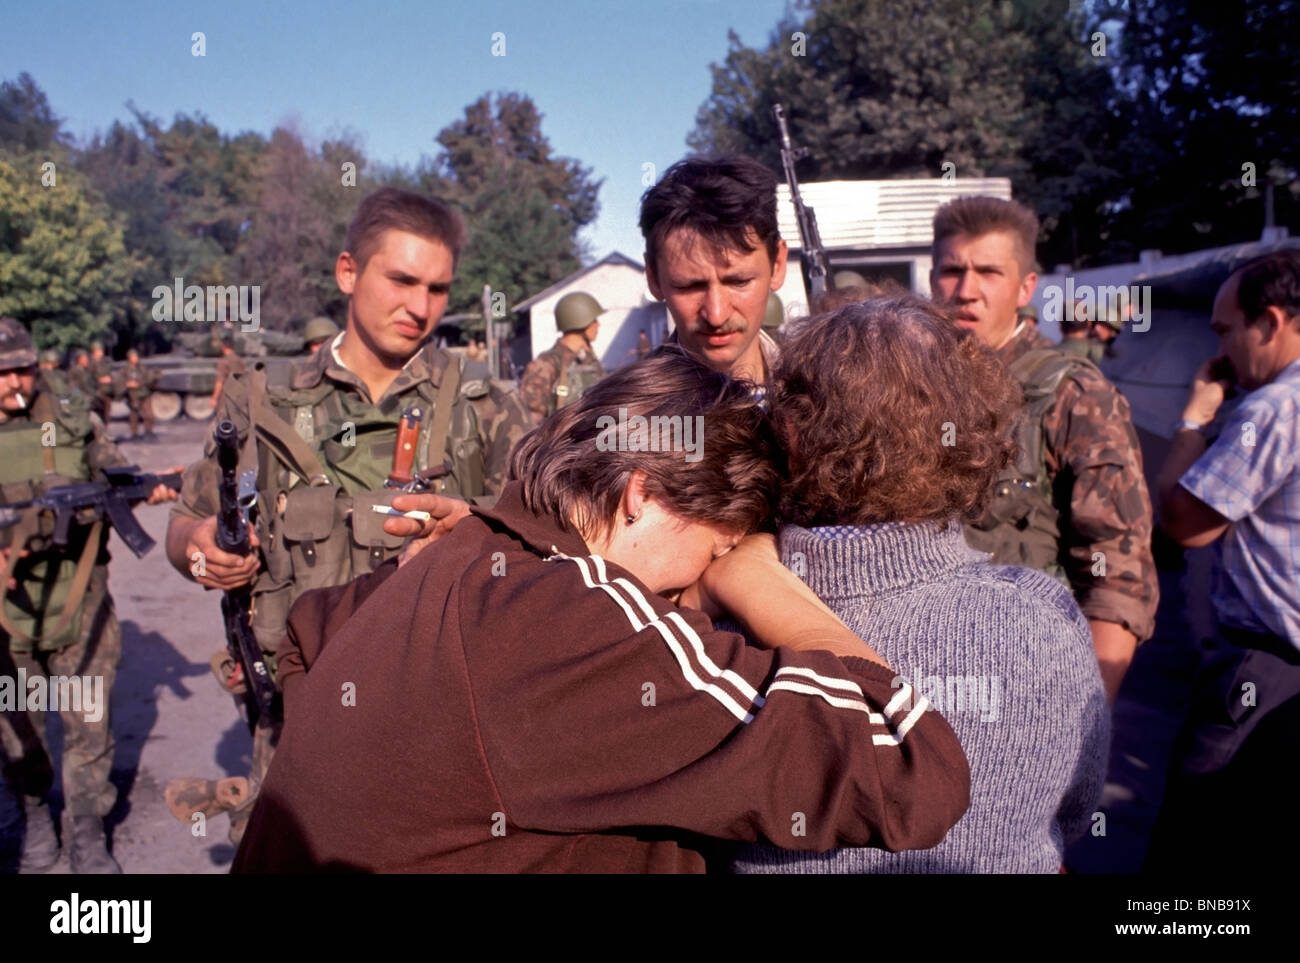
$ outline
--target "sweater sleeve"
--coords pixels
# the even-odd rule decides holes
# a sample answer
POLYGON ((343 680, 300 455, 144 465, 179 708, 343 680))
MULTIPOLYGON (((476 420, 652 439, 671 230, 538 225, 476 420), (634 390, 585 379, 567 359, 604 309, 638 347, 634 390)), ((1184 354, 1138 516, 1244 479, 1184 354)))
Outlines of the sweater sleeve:
POLYGON ((1079 641, 1073 650, 1083 655, 1065 667, 1066 671, 1058 674, 1058 692, 1064 705, 1077 704, 1078 757, 1073 776, 1058 808, 1057 817, 1064 842, 1068 844, 1088 831, 1101 800, 1108 766, 1111 712, 1093 652, 1090 632, 1082 617, 1075 626, 1079 641))
MULTIPOLYGON (((509 823, 528 830, 574 833, 643 826, 668 826, 715 837, 818 851, 849 845, 903 849, 935 846, 968 807, 969 770, 959 742, 946 722, 888 670, 863 659, 840 659, 827 652, 766 651, 748 646, 739 635, 715 631, 706 617, 653 595, 632 577, 608 576, 599 558, 557 561, 553 594, 566 600, 548 620, 512 626, 489 651, 466 650, 482 749, 509 823), (537 632, 558 633, 572 648, 562 665, 535 652, 537 632)), ((491 617, 488 608, 501 600, 490 592, 463 602, 462 625, 491 617)))

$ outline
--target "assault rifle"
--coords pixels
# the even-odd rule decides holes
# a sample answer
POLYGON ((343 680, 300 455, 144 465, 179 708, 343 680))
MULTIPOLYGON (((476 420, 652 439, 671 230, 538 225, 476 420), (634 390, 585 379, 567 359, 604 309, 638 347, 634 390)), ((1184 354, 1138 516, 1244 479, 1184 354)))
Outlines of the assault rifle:
POLYGON ((180 473, 159 475, 140 472, 137 465, 103 468, 104 481, 80 482, 51 487, 44 494, 29 500, 0 506, 0 528, 6 528, 19 522, 25 513, 33 509, 52 512, 54 519, 52 539, 53 546, 61 549, 68 545, 71 528, 74 522, 81 525, 92 523, 106 516, 118 535, 137 557, 144 557, 156 543, 140 525, 132 511, 133 505, 146 500, 159 483, 180 492, 182 477, 180 473))
MULTIPOLYGON (((273 718, 278 712, 277 691, 263 659, 261 649, 251 629, 251 588, 246 585, 224 592, 221 605, 227 640, 228 663, 233 670, 228 684, 252 733, 261 717, 273 718)), ((237 429, 231 421, 223 420, 217 426, 214 433, 220 470, 219 501, 215 539, 218 548, 233 555, 246 556, 252 551, 248 530, 250 514, 257 503, 255 468, 239 472, 239 442, 237 429)))
POLYGON ((794 148, 791 142, 782 105, 778 103, 771 108, 780 133, 782 165, 795 212, 800 235, 805 275, 809 285, 810 300, 815 300, 827 291, 827 259, 817 224, 815 212, 803 202, 795 170, 795 161, 808 154, 807 148, 794 148))

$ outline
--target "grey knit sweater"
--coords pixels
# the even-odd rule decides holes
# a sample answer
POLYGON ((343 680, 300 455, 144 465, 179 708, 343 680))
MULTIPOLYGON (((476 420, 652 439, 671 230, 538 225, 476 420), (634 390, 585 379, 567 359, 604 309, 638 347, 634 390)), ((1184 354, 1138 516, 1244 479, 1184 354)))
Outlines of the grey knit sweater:
POLYGON ((1062 864, 1063 843, 1086 830, 1100 798, 1108 754, 1109 714, 1088 624, 1066 588, 1042 572, 987 563, 988 556, 966 547, 960 527, 893 523, 856 528, 784 529, 779 537, 782 560, 897 671, 899 696, 919 708, 923 696, 944 715, 961 741, 972 771, 970 809, 939 845, 929 850, 895 853, 865 847, 811 854, 754 845, 740 848, 732 869, 737 872, 822 873, 1056 873, 1062 864))

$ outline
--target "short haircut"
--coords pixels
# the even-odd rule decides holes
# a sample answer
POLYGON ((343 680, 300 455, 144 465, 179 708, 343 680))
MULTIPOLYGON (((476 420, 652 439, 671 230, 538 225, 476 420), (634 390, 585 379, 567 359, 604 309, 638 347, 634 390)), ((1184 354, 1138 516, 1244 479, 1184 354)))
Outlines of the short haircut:
POLYGON ((442 243, 451 251, 455 265, 467 238, 466 227, 460 215, 446 204, 430 196, 394 187, 384 187, 369 194, 361 202, 348 228, 344 248, 356 261, 360 272, 378 246, 382 235, 388 230, 399 230, 442 243))
POLYGON ((1249 322, 1256 322, 1270 305, 1281 308, 1288 319, 1300 318, 1300 249, 1288 248, 1257 257, 1249 261, 1233 273, 1241 275, 1237 295, 1238 303, 1249 322))
POLYGON ((524 503, 535 513, 549 517, 567 530, 575 526, 584 539, 605 536, 619 521, 619 503, 634 471, 646 472, 645 492, 677 516, 738 532, 754 531, 770 523, 780 482, 773 461, 778 452, 772 427, 750 384, 716 372, 699 363, 675 345, 663 346, 643 361, 616 370, 585 392, 578 401, 557 411, 518 443, 511 456, 510 475, 522 482, 524 503), (611 422, 625 416, 703 418, 699 460, 688 460, 681 450, 641 451, 614 450, 599 441, 611 422))
POLYGON ((1035 268, 1035 252, 1039 228, 1038 218, 1030 209, 1016 202, 987 196, 967 196, 955 199, 939 207, 934 216, 932 254, 937 259, 940 243, 950 237, 960 235, 975 238, 996 232, 1010 233, 1015 240, 1018 266, 1023 277, 1035 268))
POLYGON ((771 260, 775 261, 780 239, 777 217, 775 175, 759 162, 743 155, 727 155, 714 158, 689 158, 672 165, 658 182, 644 193, 641 200, 640 227, 646 243, 647 267, 654 270, 665 239, 673 231, 684 228, 694 231, 708 244, 749 253, 759 244, 765 248, 771 260))
POLYGON ((857 525, 887 522, 945 522, 956 517, 976 518, 986 504, 996 477, 1014 458, 1013 426, 1021 405, 1021 390, 991 350, 955 325, 942 307, 912 294, 867 299, 809 319, 782 347, 773 410, 776 432, 785 449, 787 473, 780 501, 781 520, 807 527, 838 524, 857 525))

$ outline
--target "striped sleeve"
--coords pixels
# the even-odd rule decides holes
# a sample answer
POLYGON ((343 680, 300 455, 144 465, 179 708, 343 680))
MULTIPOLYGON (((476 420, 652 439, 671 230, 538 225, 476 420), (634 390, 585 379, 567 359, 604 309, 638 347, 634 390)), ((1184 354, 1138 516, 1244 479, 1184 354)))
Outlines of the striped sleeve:
POLYGON ((734 633, 717 632, 702 614, 673 606, 597 556, 554 559, 572 585, 562 595, 575 599, 547 628, 573 643, 561 669, 542 657, 530 663, 527 644, 492 666, 509 669, 509 678, 484 685, 476 680, 487 761, 513 824, 538 831, 589 832, 621 827, 666 826, 731 840, 765 841, 788 848, 819 851, 843 845, 924 848, 935 845, 964 812, 968 803, 969 771, 959 743, 945 721, 893 673, 864 659, 840 659, 830 653, 756 649, 734 633))

